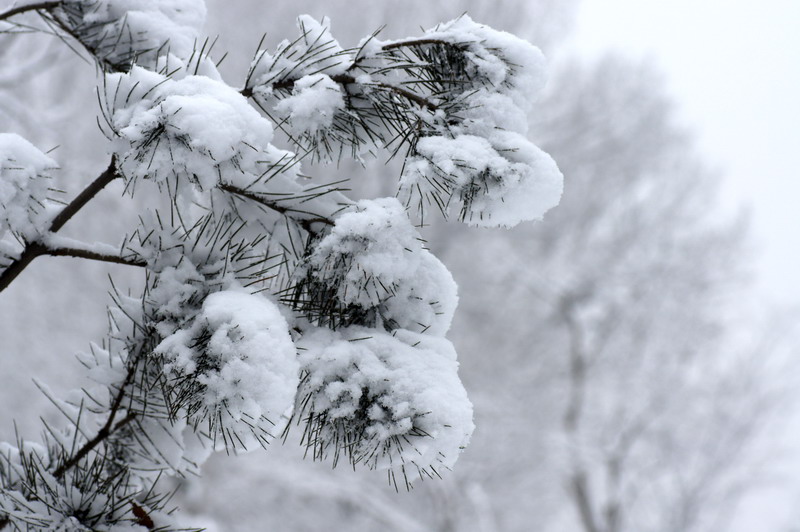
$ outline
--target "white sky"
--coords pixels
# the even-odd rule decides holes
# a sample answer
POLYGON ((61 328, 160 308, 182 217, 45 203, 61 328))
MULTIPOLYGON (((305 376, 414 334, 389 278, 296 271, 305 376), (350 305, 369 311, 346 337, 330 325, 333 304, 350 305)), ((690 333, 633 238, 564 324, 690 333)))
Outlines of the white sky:
POLYGON ((710 162, 725 175, 724 200, 732 206, 741 203, 751 206, 762 287, 771 299, 784 303, 800 303, 800 176, 800 0, 584 0, 575 33, 574 46, 585 55, 597 55, 610 49, 654 61, 666 75, 669 90, 678 100, 683 120, 697 132, 701 147, 710 162))

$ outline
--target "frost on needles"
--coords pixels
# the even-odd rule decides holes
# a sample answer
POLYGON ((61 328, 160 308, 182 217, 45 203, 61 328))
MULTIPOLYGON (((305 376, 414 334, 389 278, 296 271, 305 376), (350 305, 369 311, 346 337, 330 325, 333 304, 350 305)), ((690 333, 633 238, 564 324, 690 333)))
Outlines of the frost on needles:
POLYGON ((414 37, 383 41, 375 33, 348 50, 333 37, 328 19, 298 18, 299 34, 271 51, 259 49, 239 90, 224 82, 211 58, 209 42, 198 44, 206 9, 200 0, 63 0, 0 12, 0 32, 31 27, 34 10, 51 30, 93 56, 103 72, 99 87, 101 126, 109 140, 110 164, 78 197, 62 204, 52 200, 48 181, 59 165, 25 140, 11 133, 0 134, 0 292, 37 256, 65 255, 138 267, 146 272, 139 291, 112 289, 109 335, 79 357, 94 385, 58 398, 39 385, 66 418, 62 426, 46 426, 40 444, 23 439, 0 445, 0 529, 114 530, 184 529, 159 481, 166 476, 197 474, 210 452, 248 452, 296 429, 309 457, 385 470, 395 487, 451 469, 473 432, 472 406, 458 376, 457 354, 446 336, 457 305, 456 285, 447 269, 425 246, 412 220, 422 221, 431 209, 476 226, 508 226, 540 218, 560 200, 562 177, 552 159, 526 139, 528 113, 544 83, 544 59, 537 48, 513 36, 476 23, 466 15, 414 37), (352 201, 338 183, 321 183, 302 174, 303 157, 325 162, 383 154, 404 159, 396 198, 352 201), (62 226, 112 180, 122 180, 140 222, 113 244, 89 244, 57 235, 62 226))

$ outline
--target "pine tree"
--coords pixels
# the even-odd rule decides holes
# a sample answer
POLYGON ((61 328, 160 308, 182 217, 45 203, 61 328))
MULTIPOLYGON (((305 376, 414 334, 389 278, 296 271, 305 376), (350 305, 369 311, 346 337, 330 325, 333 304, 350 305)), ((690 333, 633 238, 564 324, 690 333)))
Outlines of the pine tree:
POLYGON ((472 407, 457 374, 456 354, 446 335, 457 303, 456 286, 445 266, 428 251, 413 221, 423 224, 430 209, 476 227, 509 226, 539 218, 560 200, 562 178, 553 160, 526 139, 526 116, 544 81, 544 59, 537 48, 513 36, 476 23, 466 15, 410 38, 383 41, 374 33, 349 50, 331 35, 329 21, 300 16, 297 36, 268 52, 260 42, 241 90, 224 83, 211 56, 215 43, 199 39, 206 11, 200 0, 60 0, 22 4, 0 13, 0 33, 34 29, 26 14, 36 12, 49 32, 92 55, 98 65, 100 126, 109 141, 110 160, 106 169, 74 199, 65 202, 49 184, 59 164, 14 133, 0 133, 0 292, 40 255, 68 256, 140 267, 145 273, 142 288, 135 295, 113 287, 108 336, 80 358, 95 385, 52 400, 64 417, 63 427, 45 424, 41 443, 24 440, 0 444, 0 530, 183 530, 161 479, 198 472, 203 460, 215 451, 238 452, 264 446, 296 426, 308 456, 386 471, 391 484, 409 487, 412 479, 437 477, 452 466, 473 432, 472 407), (301 161, 328 163, 381 155, 404 158, 396 198, 351 201, 341 182, 321 183, 302 174, 301 161), (61 237, 58 230, 114 180, 123 180, 126 194, 139 210, 139 223, 115 245, 89 244, 61 237), (289 149, 277 147, 276 128, 289 149))

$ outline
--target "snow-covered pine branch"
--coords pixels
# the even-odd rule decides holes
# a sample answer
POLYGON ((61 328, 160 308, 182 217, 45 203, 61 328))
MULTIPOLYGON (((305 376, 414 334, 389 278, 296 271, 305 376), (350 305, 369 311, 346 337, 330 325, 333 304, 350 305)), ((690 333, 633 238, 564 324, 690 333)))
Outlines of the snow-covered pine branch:
POLYGON ((526 139, 527 115, 544 83, 544 58, 537 48, 514 36, 475 23, 466 15, 427 31, 421 37, 381 42, 375 34, 363 40, 357 48, 345 51, 331 34, 328 19, 318 22, 307 16, 299 17, 300 38, 282 42, 274 53, 259 51, 254 60, 243 93, 254 98, 261 109, 277 123, 301 149, 324 158, 359 157, 383 148, 406 157, 399 193, 406 206, 422 211, 432 205, 446 215, 455 210, 459 219, 478 226, 512 226, 522 221, 537 220, 558 203, 561 193, 561 175, 552 159, 526 139))
POLYGON ((200 0, 64 0, 12 7, 0 14, 5 25, 33 27, 17 19, 36 11, 49 30, 92 55, 102 72, 99 94, 101 126, 109 141, 111 165, 80 194, 62 207, 51 201, 47 181, 57 164, 17 135, 0 134, 0 292, 39 255, 67 255, 143 267, 146 276, 139 292, 112 288, 109 335, 80 358, 94 384, 60 398, 42 388, 66 420, 62 427, 45 426, 42 445, 23 439, 0 446, 0 528, 84 530, 183 530, 161 487, 163 477, 196 473, 212 451, 247 451, 265 445, 294 425, 302 426, 301 440, 314 459, 340 459, 387 471, 391 484, 409 486, 414 478, 434 477, 453 466, 473 431, 472 406, 458 376, 457 354, 446 336, 457 304, 456 285, 446 267, 426 249, 407 212, 434 206, 472 225, 497 226, 538 219, 560 200, 561 176, 553 160, 526 139, 526 114, 544 79, 544 61, 538 49, 513 36, 484 27, 465 16, 413 38, 382 42, 373 34, 348 51, 331 36, 328 21, 299 17, 300 36, 271 53, 259 50, 241 90, 232 88, 219 74, 206 44, 197 49, 206 7, 200 0), (319 184, 301 173, 302 158, 330 161, 380 151, 406 158, 397 198, 353 202, 339 183, 319 184), (116 178, 139 207, 139 223, 115 244, 91 244, 57 235, 64 224, 116 178), (281 147, 276 126, 299 154, 281 147))

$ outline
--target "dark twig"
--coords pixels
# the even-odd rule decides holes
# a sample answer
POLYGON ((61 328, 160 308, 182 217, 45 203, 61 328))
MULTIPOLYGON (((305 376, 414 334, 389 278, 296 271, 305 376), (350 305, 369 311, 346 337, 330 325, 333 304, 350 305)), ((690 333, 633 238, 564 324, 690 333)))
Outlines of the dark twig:
MULTIPOLYGON (((48 232, 54 233, 61 229, 72 217, 106 186, 119 176, 116 166, 116 159, 113 155, 111 161, 107 169, 86 188, 71 202, 52 219, 48 232)), ((10 284, 36 257, 49 254, 47 247, 40 242, 35 241, 28 244, 18 259, 11 263, 0 275, 0 292, 6 289, 10 284)))
MULTIPOLYGON (((430 100, 411 91, 401 87, 387 83, 372 83, 372 85, 385 89, 405 98, 410 101, 428 109, 435 112, 439 107, 430 100)), ((339 74, 329 77, 335 82, 345 87, 348 85, 357 83, 356 77, 346 74, 339 74)), ((282 90, 292 90, 296 81, 295 79, 287 79, 278 82, 271 85, 273 89, 282 90)), ((253 89, 248 87, 240 91, 242 95, 249 98, 253 96, 253 89)))
POLYGON ((55 478, 62 478, 65 472, 77 464, 91 452, 96 447, 115 432, 129 423, 137 416, 133 413, 129 413, 115 424, 114 422, 123 400, 127 386, 132 382, 135 372, 135 363, 128 370, 125 380, 120 386, 115 396, 106 422, 94 437, 85 444, 69 459, 58 467, 53 474, 55 478))
POLYGON ((116 167, 116 156, 112 156, 110 163, 106 170, 86 188, 54 218, 48 231, 54 233, 61 229, 66 222, 68 221, 99 192, 114 180, 120 177, 116 167))
POLYGON ((392 42, 382 46, 381 49, 384 51, 406 47, 429 45, 450 46, 458 48, 464 46, 439 39, 423 38, 418 39, 412 39, 392 42))
POLYGON ((42 10, 49 10, 58 7, 62 2, 60 1, 50 1, 24 5, 12 8, 0 13, 0 21, 5 20, 13 16, 26 12, 42 10))
POLYGON ((77 248, 59 247, 47 247, 43 254, 54 256, 67 256, 118 264, 142 267, 146 267, 147 263, 143 260, 129 259, 119 256, 100 253, 94 251, 77 248))
POLYGON ((334 222, 330 219, 322 216, 314 215, 309 216, 309 213, 281 205, 278 202, 267 199, 255 193, 244 190, 229 184, 222 184, 218 187, 227 192, 249 199, 267 207, 290 218, 296 222, 309 233, 316 233, 311 224, 318 223, 326 225, 333 226, 334 222))

